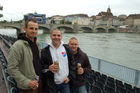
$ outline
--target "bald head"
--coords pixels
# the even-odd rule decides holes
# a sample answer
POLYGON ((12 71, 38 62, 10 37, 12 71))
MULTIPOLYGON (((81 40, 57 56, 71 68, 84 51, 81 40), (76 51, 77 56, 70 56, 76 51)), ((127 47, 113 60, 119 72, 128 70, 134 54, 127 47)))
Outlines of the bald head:
POLYGON ((55 29, 51 31, 50 37, 52 41, 53 46, 56 48, 58 48, 60 46, 62 38, 62 34, 60 30, 56 29, 55 29))
POLYGON ((62 32, 58 29, 54 29, 50 31, 50 34, 51 36, 54 31, 56 32, 60 32, 62 36, 62 32))
POLYGON ((68 44, 69 46, 73 51, 75 55, 77 52, 77 50, 79 46, 77 38, 73 37, 71 38, 70 39, 68 44))

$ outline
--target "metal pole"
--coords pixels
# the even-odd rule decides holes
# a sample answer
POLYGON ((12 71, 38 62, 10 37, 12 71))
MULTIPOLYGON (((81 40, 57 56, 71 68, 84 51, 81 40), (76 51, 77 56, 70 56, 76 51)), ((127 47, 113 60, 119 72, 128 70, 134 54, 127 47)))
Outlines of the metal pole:
MULTIPOLYGON (((140 73, 137 69, 135 73, 135 78, 134 85, 137 86, 138 86, 138 82, 140 82, 140 73)), ((139 84, 139 86, 140 86, 140 85, 139 84)))

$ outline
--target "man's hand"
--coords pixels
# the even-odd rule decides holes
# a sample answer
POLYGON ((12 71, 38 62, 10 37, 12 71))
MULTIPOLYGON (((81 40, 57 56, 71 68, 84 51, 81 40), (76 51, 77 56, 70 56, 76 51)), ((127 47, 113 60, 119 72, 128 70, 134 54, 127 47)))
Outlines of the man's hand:
POLYGON ((69 78, 65 78, 64 81, 64 83, 67 83, 71 80, 69 78))
POLYGON ((37 89, 39 84, 38 83, 38 82, 33 81, 35 80, 31 80, 29 83, 29 87, 34 90, 37 89))
POLYGON ((80 75, 84 73, 84 70, 81 66, 79 69, 78 67, 77 73, 80 75))
POLYGON ((53 64, 49 66, 49 70, 54 73, 58 72, 59 68, 59 66, 54 64, 53 64))

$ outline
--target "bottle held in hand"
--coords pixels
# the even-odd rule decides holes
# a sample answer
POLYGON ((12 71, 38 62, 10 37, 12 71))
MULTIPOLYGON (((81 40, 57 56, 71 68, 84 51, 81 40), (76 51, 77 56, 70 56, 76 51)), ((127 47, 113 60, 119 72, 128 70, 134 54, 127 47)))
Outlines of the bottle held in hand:
POLYGON ((77 69, 81 68, 81 64, 79 63, 77 63, 77 69))
POLYGON ((55 60, 54 65, 58 66, 58 68, 57 73, 59 69, 59 63, 60 62, 56 61, 55 60))
MULTIPOLYGON (((39 82, 39 76, 35 75, 34 82, 39 82)), ((37 86, 38 88, 38 85, 37 86)))
POLYGON ((59 62, 57 61, 55 61, 54 64, 59 66, 59 62))

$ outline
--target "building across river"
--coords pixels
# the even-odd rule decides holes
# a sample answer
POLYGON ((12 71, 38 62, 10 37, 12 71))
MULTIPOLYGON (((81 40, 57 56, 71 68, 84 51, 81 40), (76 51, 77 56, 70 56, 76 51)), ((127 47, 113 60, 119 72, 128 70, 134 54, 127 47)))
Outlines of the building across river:
POLYGON ((38 21, 39 24, 46 24, 46 14, 40 14, 34 13, 30 13, 26 15, 24 15, 24 19, 25 21, 29 19, 34 18, 38 21))

